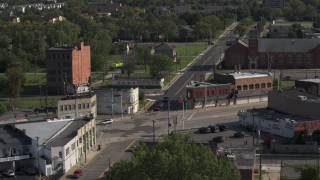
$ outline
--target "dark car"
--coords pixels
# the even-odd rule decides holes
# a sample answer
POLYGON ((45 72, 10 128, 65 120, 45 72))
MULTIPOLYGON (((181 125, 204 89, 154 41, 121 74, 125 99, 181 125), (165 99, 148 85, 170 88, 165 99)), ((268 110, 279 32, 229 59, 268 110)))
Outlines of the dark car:
POLYGON ((14 177, 15 176, 15 172, 11 169, 8 169, 4 171, 3 174, 4 177, 14 177))
POLYGON ((163 97, 163 102, 168 102, 169 98, 170 97, 163 97))
POLYGON ((216 136, 218 137, 213 138, 214 142, 221 143, 225 141, 225 137, 221 136, 216 136))
POLYGON ((209 127, 202 127, 198 129, 199 133, 205 134, 211 132, 209 127))
POLYGON ((164 102, 159 102, 154 109, 154 111, 160 111, 163 106, 164 106, 164 102))
POLYGON ((234 137, 239 138, 244 138, 245 134, 244 132, 236 132, 235 134, 234 132, 234 137))
POLYGON ((75 170, 72 176, 74 178, 78 178, 82 176, 83 174, 83 173, 82 169, 78 169, 76 170, 75 170))
POLYGON ((218 128, 219 126, 219 131, 227 131, 228 130, 228 126, 224 125, 219 125, 218 128))
POLYGON ((210 132, 214 133, 219 132, 219 127, 217 126, 211 125, 207 126, 210 128, 210 132))

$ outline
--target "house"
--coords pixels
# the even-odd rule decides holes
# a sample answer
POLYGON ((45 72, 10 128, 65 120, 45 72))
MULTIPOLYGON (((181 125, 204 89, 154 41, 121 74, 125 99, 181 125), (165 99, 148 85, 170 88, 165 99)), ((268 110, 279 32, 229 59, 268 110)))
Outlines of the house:
POLYGON ((49 14, 45 16, 44 15, 44 19, 46 22, 53 23, 54 23, 58 21, 63 21, 67 19, 64 17, 65 16, 54 14, 49 14))
POLYGON ((57 114, 59 119, 73 119, 85 117, 96 117, 97 113, 97 101, 96 96, 97 95, 92 92, 88 92, 86 93, 78 94, 74 95, 66 96, 58 100, 57 107, 57 114))
POLYGON ((155 50, 155 54, 161 54, 166 55, 171 58, 173 58, 174 62, 176 61, 176 49, 177 48, 173 47, 167 43, 162 43, 158 45, 153 49, 155 50))
POLYGON ((32 145, 31 150, 33 154, 33 164, 29 165, 40 169, 41 173, 47 176, 53 175, 59 172, 65 173, 69 170, 78 162, 85 159, 87 153, 93 149, 96 143, 96 123, 95 119, 79 119, 72 121, 62 121, 56 120, 44 122, 27 123, 23 124, 17 124, 16 127, 17 128, 24 131, 27 136, 32 139, 32 145))
POLYGON ((1 148, 0 155, 0 170, 12 169, 13 167, 17 169, 23 168, 24 167, 28 167, 28 165, 33 163, 35 155, 31 150, 32 150, 32 143, 31 138, 26 135, 24 130, 16 128, 15 125, 3 125, 5 126, 0 126, 0 150, 1 148))
POLYGON ((48 48, 46 52, 47 81, 48 93, 50 95, 66 95, 66 86, 69 84, 73 85, 77 85, 88 84, 90 81, 91 69, 91 65, 90 46, 85 46, 83 42, 79 42, 73 46, 69 45, 60 45, 53 47, 48 48))
POLYGON ((242 42, 236 43, 230 46, 225 52, 225 56, 222 65, 224 68, 231 69, 236 65, 240 64, 243 69, 268 69, 268 70, 276 68, 279 69, 283 69, 320 68, 320 39, 315 38, 313 39, 308 38, 306 39, 301 39, 282 38, 270 39, 258 38, 258 34, 256 29, 251 29, 249 35, 248 44, 242 42))
POLYGON ((21 19, 20 21, 20 17, 12 15, 8 16, 4 16, 3 19, 4 21, 8 21, 8 22, 16 24, 14 23, 20 23, 21 19))
POLYGON ((122 114, 120 113, 127 114, 135 114, 139 109, 139 89, 137 86, 136 88, 124 89, 119 90, 115 89, 97 89, 93 91, 97 94, 97 113, 100 114, 122 114))
POLYGON ((185 39, 187 42, 187 38, 193 38, 194 34, 193 35, 194 31, 191 27, 187 26, 179 26, 176 35, 177 33, 177 37, 181 39, 185 39))
POLYGON ((109 2, 89 2, 88 4, 88 8, 94 9, 98 11, 100 15, 105 15, 109 16, 112 14, 110 13, 116 12, 122 7, 122 3, 114 3, 112 0, 109 4, 109 2))

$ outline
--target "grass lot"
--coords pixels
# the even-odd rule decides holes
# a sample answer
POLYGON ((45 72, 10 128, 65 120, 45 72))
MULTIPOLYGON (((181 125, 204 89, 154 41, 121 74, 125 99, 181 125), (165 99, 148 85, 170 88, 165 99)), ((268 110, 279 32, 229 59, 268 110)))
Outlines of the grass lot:
POLYGON ((139 111, 144 109, 146 107, 144 107, 148 102, 148 100, 144 99, 146 100, 140 100, 139 103, 139 111))
POLYGON ((207 43, 190 43, 184 44, 186 43, 182 43, 180 44, 176 44, 176 50, 179 55, 181 58, 181 68, 186 67, 196 56, 197 55, 204 51, 207 47, 207 43))
POLYGON ((281 87, 282 89, 286 89, 291 88, 295 86, 295 81, 281 81, 281 87))
MULTIPOLYGON (((23 109, 28 108, 39 108, 40 106, 40 98, 38 99, 35 98, 33 99, 20 98, 18 102, 17 100, 17 108, 23 109)), ((48 106, 50 106, 55 107, 57 103, 57 99, 48 99, 48 106)), ((3 105, 9 104, 13 104, 12 100, 2 100, 1 99, 0 104, 5 104, 3 105)), ((42 106, 45 106, 45 97, 42 97, 42 106)))

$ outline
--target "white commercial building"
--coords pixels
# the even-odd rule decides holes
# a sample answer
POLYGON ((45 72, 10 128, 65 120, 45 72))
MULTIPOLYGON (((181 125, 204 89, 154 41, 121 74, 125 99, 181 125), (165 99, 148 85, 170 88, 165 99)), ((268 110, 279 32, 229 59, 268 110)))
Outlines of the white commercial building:
POLYGON ((16 128, 21 129, 32 139, 32 146, 31 151, 33 152, 35 159, 33 166, 36 167, 40 167, 41 173, 47 176, 55 174, 62 171, 64 173, 71 169, 76 163, 86 158, 87 153, 92 150, 93 147, 96 143, 96 125, 95 119, 78 119, 73 121, 59 121, 59 120, 48 122, 43 122, 20 124, 16 125, 16 128))
POLYGON ((95 90, 95 91, 97 98, 97 114, 122 114, 120 113, 127 114, 133 114, 137 112, 139 108, 139 88, 137 87, 138 88, 123 89, 119 90, 115 89, 107 89, 95 90))

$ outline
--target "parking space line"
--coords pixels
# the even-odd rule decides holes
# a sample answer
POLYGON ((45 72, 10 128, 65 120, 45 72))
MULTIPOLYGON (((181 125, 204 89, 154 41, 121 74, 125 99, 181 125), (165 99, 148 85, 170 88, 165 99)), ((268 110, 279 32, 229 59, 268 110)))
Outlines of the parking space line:
POLYGON ((196 113, 197 112, 193 112, 189 118, 186 120, 189 121, 196 113))

